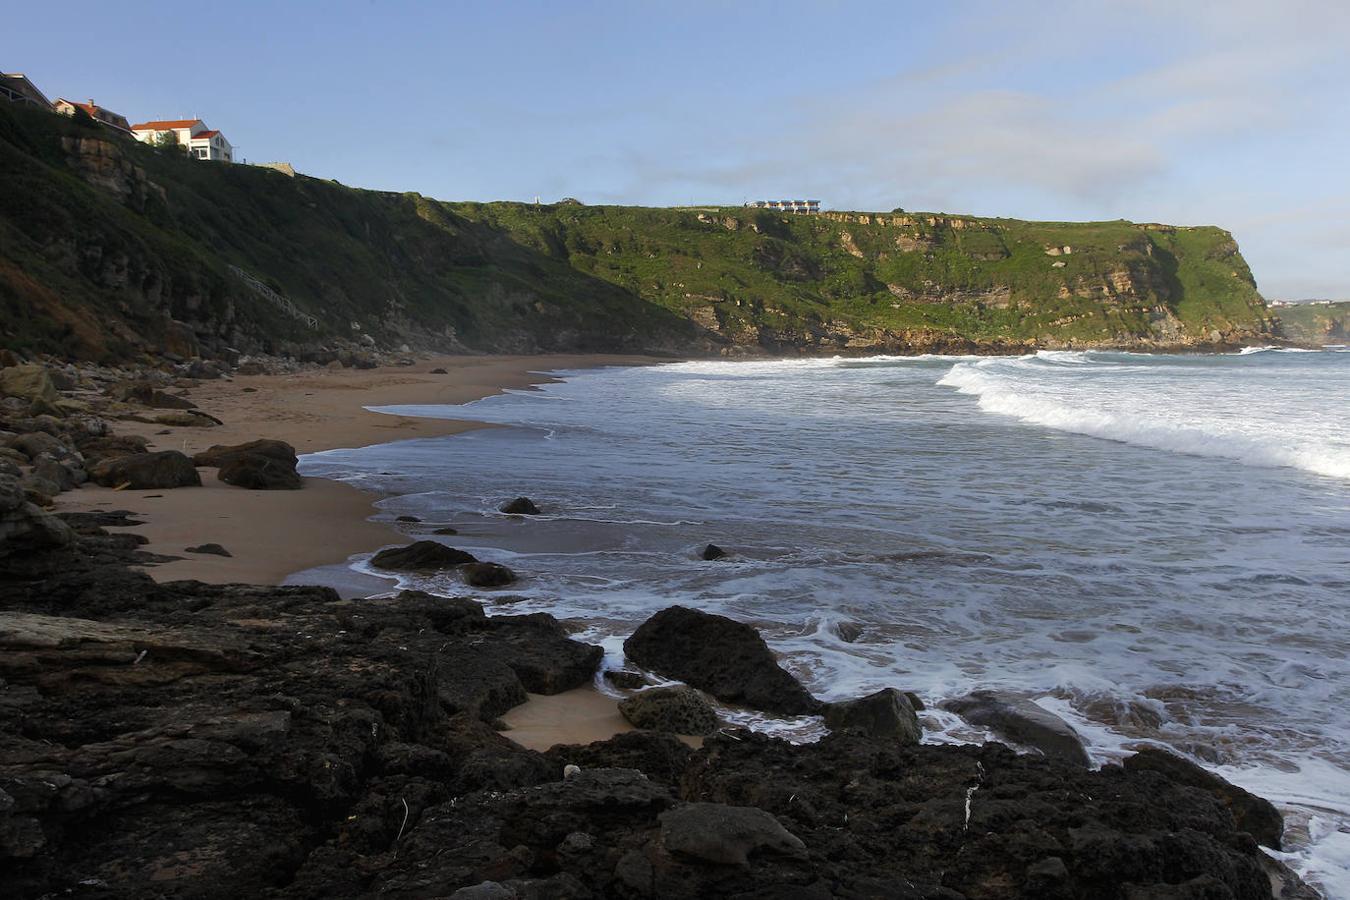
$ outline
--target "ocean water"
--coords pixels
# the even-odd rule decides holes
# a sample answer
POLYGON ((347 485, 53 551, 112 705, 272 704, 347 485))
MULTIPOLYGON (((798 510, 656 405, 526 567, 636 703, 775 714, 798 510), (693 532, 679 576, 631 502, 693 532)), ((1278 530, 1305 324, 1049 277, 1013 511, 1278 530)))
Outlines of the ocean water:
MULTIPOLYGON (((610 666, 622 663, 621 639, 655 610, 677 602, 753 622, 816 695, 839 700, 893 685, 935 701, 982 687, 1018 691, 1073 722, 1100 764, 1148 744, 1166 745, 1275 802, 1287 813, 1288 862, 1332 897, 1350 898, 1350 352, 1264 350, 1228 355, 1165 356, 1047 351, 1019 358, 932 357, 688 363, 561 373, 563 381, 455 407, 393 407, 392 413, 478 420, 508 427, 304 457, 304 473, 337 477, 389 494, 381 515, 411 514, 463 532, 446 540, 522 574, 502 611, 546 610, 587 622, 586 638, 605 644, 610 666), (538 518, 502 517, 496 505, 523 493, 546 513, 538 518), (703 563, 696 554, 709 541, 733 552, 728 560, 703 563)), ((945 712, 924 713, 930 741, 980 740, 984 736, 945 712)), ((817 720, 777 722, 738 712, 739 720, 804 741, 820 734, 817 720)), ((403 579, 402 584, 445 594, 469 593, 453 574, 403 579)))

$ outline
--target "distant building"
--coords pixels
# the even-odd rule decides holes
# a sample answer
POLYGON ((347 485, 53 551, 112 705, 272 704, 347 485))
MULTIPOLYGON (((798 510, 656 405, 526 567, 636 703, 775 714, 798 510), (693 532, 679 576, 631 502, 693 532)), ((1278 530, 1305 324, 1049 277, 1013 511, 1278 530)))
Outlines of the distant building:
POLYGON ((53 106, 43 93, 22 73, 0 73, 0 97, 11 102, 34 106, 51 112, 53 106))
POLYGON ((201 119, 184 120, 155 120, 131 126, 131 131, 140 142, 156 144, 162 135, 172 133, 176 135, 179 143, 188 153, 196 158, 229 162, 233 162, 233 148, 220 131, 209 129, 201 119))
POLYGON ((54 105, 54 111, 62 115, 74 116, 77 109, 81 110, 98 122, 115 130, 130 136, 134 136, 128 120, 123 116, 97 105, 91 98, 87 103, 79 103, 59 98, 54 105))
POLYGON ((746 207, 770 209, 785 212, 810 214, 820 212, 821 201, 817 200, 760 200, 747 203, 746 207))

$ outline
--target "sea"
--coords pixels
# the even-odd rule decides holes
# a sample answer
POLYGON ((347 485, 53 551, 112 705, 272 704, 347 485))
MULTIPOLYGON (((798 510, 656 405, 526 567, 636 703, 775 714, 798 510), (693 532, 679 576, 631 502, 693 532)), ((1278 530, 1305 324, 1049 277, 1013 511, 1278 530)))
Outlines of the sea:
MULTIPOLYGON (((556 381, 458 406, 386 406, 384 412, 490 423, 466 434, 306 455, 303 473, 338 478, 383 494, 379 517, 418 516, 410 534, 449 524, 461 534, 440 539, 519 572, 519 584, 479 595, 500 613, 547 611, 585 624, 581 637, 604 645, 608 667, 622 666, 622 639, 656 610, 679 603, 754 623, 793 673, 822 699, 850 699, 887 686, 916 692, 925 700, 927 741, 979 741, 989 736, 936 707, 941 700, 986 687, 1019 693, 1066 719, 1080 732, 1096 764, 1115 762, 1141 746, 1162 745, 1275 802, 1287 816, 1285 861, 1330 898, 1350 898, 1350 351, 1255 348, 1223 356, 1051 351, 1016 357, 933 356, 694 362, 550 372, 556 381), (543 515, 506 517, 496 507, 519 494, 534 499, 543 515), (711 563, 698 557, 708 542, 731 554, 711 563)), ((727 709, 727 718, 801 742, 820 737, 819 719, 776 720, 727 709)), ((451 573, 402 578, 399 585, 451 596, 474 593, 451 573)))

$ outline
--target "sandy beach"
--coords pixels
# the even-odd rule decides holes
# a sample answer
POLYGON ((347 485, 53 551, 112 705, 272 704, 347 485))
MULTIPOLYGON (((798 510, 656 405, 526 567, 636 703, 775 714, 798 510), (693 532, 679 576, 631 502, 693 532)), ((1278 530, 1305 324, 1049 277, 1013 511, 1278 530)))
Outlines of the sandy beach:
MULTIPOLYGON (((539 372, 567 368, 656 363, 648 357, 558 355, 554 356, 460 356, 426 359, 410 367, 322 370, 286 375, 237 376, 230 380, 205 381, 187 393, 192 402, 224 423, 220 427, 194 428, 118 422, 117 431, 147 436, 153 450, 176 449, 191 454, 216 444, 236 444, 264 437, 290 442, 299 454, 458 433, 485 426, 472 422, 404 417, 371 412, 364 407, 403 404, 459 404, 550 381, 539 372)), ((89 485, 59 496, 59 511, 127 509, 145 520, 131 530, 149 538, 145 551, 182 558, 146 569, 158 581, 194 579, 210 583, 280 584, 292 573, 342 563, 352 555, 407 540, 394 526, 368 520, 377 496, 342 483, 308 477, 301 491, 251 491, 218 482, 212 469, 202 469, 203 487, 160 491, 121 491, 89 485), (184 552, 187 546, 217 543, 233 554, 229 557, 184 552)))

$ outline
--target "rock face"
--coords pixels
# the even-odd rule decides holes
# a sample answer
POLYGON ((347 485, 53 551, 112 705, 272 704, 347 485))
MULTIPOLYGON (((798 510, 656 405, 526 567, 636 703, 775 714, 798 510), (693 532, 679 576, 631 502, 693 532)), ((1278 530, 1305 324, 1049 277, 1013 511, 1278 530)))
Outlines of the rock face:
POLYGON ((476 558, 466 552, 433 541, 421 540, 403 547, 391 548, 380 551, 372 557, 371 564, 379 568, 400 571, 435 571, 476 562, 476 558))
POLYGON ((510 585, 516 581, 516 575, 510 568, 496 563, 486 562, 469 562, 463 565, 462 574, 466 584, 471 586, 489 588, 510 585))
POLYGON ((180 452, 171 450, 151 453, 130 454, 104 460, 93 467, 89 474, 90 479, 102 486, 116 487, 124 485, 133 489, 157 489, 190 486, 200 486, 201 480, 190 458, 180 452))
POLYGON ((1230 811, 1238 828, 1251 834, 1258 842, 1275 850, 1282 850, 1283 817, 1270 802, 1226 781, 1179 756, 1157 748, 1145 748, 1123 762, 1125 769, 1132 773, 1155 772, 1164 775, 1174 783, 1195 787, 1210 793, 1230 811))
POLYGON ((804 715, 819 712, 822 705, 778 664, 774 655, 754 628, 725 617, 677 606, 656 613, 640 626, 624 643, 625 654, 631 661, 668 677, 680 680, 707 692, 721 701, 787 715, 804 715))
POLYGON ((1045 756, 1086 768, 1090 762, 1081 740, 1075 731, 1063 720, 1028 700, 1007 693, 991 691, 977 691, 965 697, 947 701, 942 704, 943 708, 955 712, 973 724, 987 728, 1009 741, 1039 750, 1045 756))
POLYGON ((922 729, 910 700, 904 693, 892 688, 886 688, 860 699, 827 704, 823 713, 826 725, 836 731, 855 731, 875 737, 894 740, 902 744, 918 744, 922 738, 922 729))
POLYGON ((524 497, 518 497, 501 505, 498 510, 506 514, 519 515, 538 515, 540 512, 539 508, 528 498, 524 497))
POLYGON ((719 546, 710 543, 700 552, 700 558, 706 561, 711 561, 721 559, 727 556, 727 552, 719 546))
POLYGON ((619 702, 619 712, 636 728, 686 735, 701 736, 713 733, 718 727, 718 719, 710 704, 697 690, 684 686, 649 688, 619 702))

